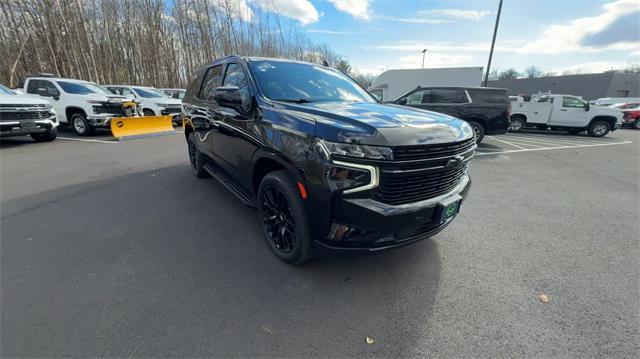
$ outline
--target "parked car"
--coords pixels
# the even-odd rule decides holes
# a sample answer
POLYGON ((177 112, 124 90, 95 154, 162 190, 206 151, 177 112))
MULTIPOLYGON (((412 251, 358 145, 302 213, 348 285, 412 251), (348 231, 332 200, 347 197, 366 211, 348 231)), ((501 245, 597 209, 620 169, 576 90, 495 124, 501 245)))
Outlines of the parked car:
POLYGON ((314 243, 336 249, 374 251, 405 245, 433 235, 449 225, 456 216, 469 190, 471 181, 467 171, 467 164, 474 154, 473 130, 468 124, 450 116, 407 107, 380 103, 348 77, 331 68, 316 64, 278 59, 253 58, 232 56, 217 60, 200 71, 188 87, 183 103, 183 114, 189 159, 193 173, 199 177, 213 176, 220 181, 245 204, 257 206, 260 222, 269 246, 278 258, 289 263, 300 263, 314 257, 314 243))
POLYGON ((140 104, 142 111, 145 116, 172 116, 175 125, 179 122, 182 101, 168 96, 159 90, 154 88, 141 86, 117 85, 106 85, 105 87, 110 91, 115 94, 126 96, 130 96, 136 99, 140 104))
POLYGON ((536 102, 530 102, 514 103, 512 110, 510 131, 517 132, 527 127, 535 127, 539 129, 545 129, 550 128, 558 130, 564 130, 576 134, 586 130, 591 136, 600 137, 621 127, 622 119, 622 112, 617 109, 599 106, 594 106, 578 97, 570 95, 553 94, 540 97, 536 102))
POLYGON ((165 95, 166 95, 173 98, 182 100, 183 99, 186 92, 186 90, 185 89, 173 88, 162 88, 157 90, 162 91, 165 95))
POLYGON ((616 108, 623 112, 622 126, 630 126, 635 129, 640 129, 640 102, 633 103, 623 103, 610 106, 616 108))
POLYGON ((0 137, 4 137, 24 135, 28 135, 37 142, 44 142, 53 141, 57 136, 57 128, 59 124, 56 118, 55 110, 47 101, 18 94, 5 86, 0 84, 0 137))
POLYGON ((485 135, 505 134, 509 127, 509 120, 510 102, 505 89, 477 87, 434 87, 424 88, 420 87, 403 95, 392 103, 438 112, 450 115, 468 122, 474 130, 477 144, 481 142, 485 135))
POLYGON ((481 85, 483 69, 482 67, 459 67, 455 68, 433 68, 411 69, 393 69, 385 71, 375 78, 367 90, 379 100, 385 102, 392 101, 412 90, 418 87, 472 87, 481 85))
POLYGON ((590 101, 591 104, 601 106, 608 106, 616 104, 621 103, 640 102, 640 97, 617 97, 615 98, 599 98, 595 100, 590 101))
POLYGON ((95 128, 109 128, 111 119, 115 117, 127 117, 136 115, 136 105, 131 98, 115 95, 94 83, 75 79, 48 77, 28 77, 24 84, 24 92, 28 95, 37 97, 50 102, 55 110, 58 121, 62 124, 71 124, 74 131, 79 135, 91 135, 95 132, 95 128))

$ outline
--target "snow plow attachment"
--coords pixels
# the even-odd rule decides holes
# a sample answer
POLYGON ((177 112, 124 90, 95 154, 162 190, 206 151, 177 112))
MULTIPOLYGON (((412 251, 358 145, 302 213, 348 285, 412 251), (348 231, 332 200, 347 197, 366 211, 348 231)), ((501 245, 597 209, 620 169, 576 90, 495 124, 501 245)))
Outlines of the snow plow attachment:
POLYGON ((111 131, 113 136, 120 140, 145 137, 162 135, 175 133, 172 124, 172 116, 143 116, 139 117, 125 117, 113 118, 111 121, 111 131))

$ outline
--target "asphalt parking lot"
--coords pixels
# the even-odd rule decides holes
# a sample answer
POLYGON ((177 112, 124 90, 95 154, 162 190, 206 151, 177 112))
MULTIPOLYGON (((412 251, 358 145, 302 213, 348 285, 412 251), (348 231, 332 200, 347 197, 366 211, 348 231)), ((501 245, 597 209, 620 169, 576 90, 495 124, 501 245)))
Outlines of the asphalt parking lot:
POLYGON ((244 206, 218 182, 194 178, 188 167, 185 142, 181 134, 119 142, 101 134, 86 141, 64 132, 54 143, 34 143, 27 139, 3 139, 0 148, 1 191, 0 300, 1 357, 103 356, 108 357, 212 356, 227 357, 525 357, 635 357, 640 349, 639 293, 640 131, 619 130, 603 138, 534 132, 487 137, 470 167, 474 185, 457 221, 437 236, 408 247, 372 255, 336 255, 328 252, 304 266, 285 265, 272 255, 263 239, 255 210, 244 206), (549 296, 546 304, 538 299, 540 293, 549 296))

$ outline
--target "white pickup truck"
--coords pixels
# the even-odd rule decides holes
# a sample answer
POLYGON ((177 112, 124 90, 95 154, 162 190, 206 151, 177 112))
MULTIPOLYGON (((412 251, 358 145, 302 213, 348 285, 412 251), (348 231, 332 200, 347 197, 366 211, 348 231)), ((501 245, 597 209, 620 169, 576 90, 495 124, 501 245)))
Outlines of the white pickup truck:
POLYGON ((47 101, 27 96, 21 95, 0 84, 0 137, 30 135, 35 141, 42 142, 46 142, 53 141, 57 135, 57 128, 59 124, 56 118, 56 112, 47 101))
POLYGON ((92 82, 73 79, 48 77, 30 77, 25 80, 23 92, 27 95, 47 100, 52 105, 56 112, 58 120, 61 124, 71 124, 74 131, 80 136, 92 135, 97 127, 110 128, 111 119, 115 117, 128 117, 137 115, 137 108, 134 99, 116 95, 92 82))
POLYGON ((532 102, 511 102, 512 108, 510 119, 511 123, 509 131, 517 132, 527 127, 534 127, 541 129, 565 130, 574 134, 587 130, 590 136, 601 137, 621 127, 623 115, 621 111, 616 109, 591 105, 577 96, 553 94, 539 97, 532 102))

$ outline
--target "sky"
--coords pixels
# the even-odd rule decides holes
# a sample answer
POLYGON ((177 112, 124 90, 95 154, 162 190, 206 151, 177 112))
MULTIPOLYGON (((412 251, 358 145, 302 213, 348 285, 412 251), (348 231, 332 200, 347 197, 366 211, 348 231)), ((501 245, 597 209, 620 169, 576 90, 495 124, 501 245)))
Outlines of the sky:
MULTIPOLYGON (((295 26, 315 43, 326 44, 345 58, 361 73, 378 74, 386 69, 405 68, 420 68, 422 60, 421 51, 426 48, 425 67, 486 66, 499 0, 242 0, 269 11, 275 9, 291 26, 295 26)), ((512 68, 522 72, 527 66, 534 65, 544 70, 560 73, 565 71, 596 72, 623 68, 640 63, 640 0, 504 0, 491 69, 501 70, 512 68)))

